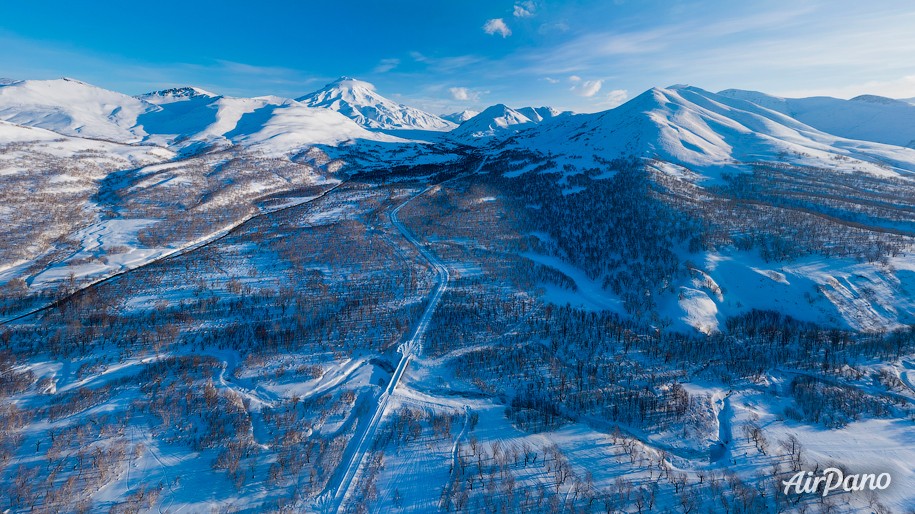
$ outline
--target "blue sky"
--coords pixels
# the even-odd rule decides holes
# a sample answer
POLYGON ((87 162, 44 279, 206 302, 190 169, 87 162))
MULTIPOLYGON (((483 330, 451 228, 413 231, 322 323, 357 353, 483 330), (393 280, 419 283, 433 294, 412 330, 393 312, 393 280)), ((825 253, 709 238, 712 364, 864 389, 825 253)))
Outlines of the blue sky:
POLYGON ((685 83, 715 91, 726 88, 752 89, 785 96, 826 95, 848 97, 866 93, 915 98, 915 4, 909 1, 784 0, 702 1, 675 0, 477 1, 414 0, 333 2, 289 1, 150 2, 33 0, 0 2, 0 77, 19 78, 72 77, 130 94, 171 86, 194 85, 225 94, 300 96, 344 74, 374 83, 383 95, 438 113, 479 108, 500 102, 515 106, 544 104, 588 113, 609 108, 651 87, 685 83))

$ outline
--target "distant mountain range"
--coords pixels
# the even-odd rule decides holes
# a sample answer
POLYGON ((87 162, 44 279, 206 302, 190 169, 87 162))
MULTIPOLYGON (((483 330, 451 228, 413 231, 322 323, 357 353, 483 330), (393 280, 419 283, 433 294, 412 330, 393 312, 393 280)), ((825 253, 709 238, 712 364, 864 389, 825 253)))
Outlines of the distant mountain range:
POLYGON ((769 161, 849 168, 850 158, 858 169, 880 174, 892 173, 899 169, 915 172, 915 150, 904 145, 915 139, 915 107, 898 101, 819 99, 786 100, 755 93, 730 90, 717 94, 693 87, 678 86, 669 88, 653 88, 617 108, 602 112, 558 117, 538 125, 536 130, 524 130, 513 137, 513 144, 519 147, 544 150, 571 158, 579 165, 598 166, 601 160, 627 155, 644 156, 706 169, 718 169, 738 163, 769 161), (796 105, 807 106, 805 110, 795 109, 796 105))
POLYGON ((181 148, 194 144, 213 146, 240 145, 279 155, 293 154, 316 144, 335 145, 354 140, 397 142, 398 138, 371 131, 332 109, 312 108, 298 101, 276 97, 240 98, 225 97, 194 88, 174 88, 133 97, 102 89, 70 78, 44 81, 17 81, 0 87, 0 120, 25 126, 42 128, 66 135, 128 143, 148 143, 181 148))
POLYGON ((486 145, 493 139, 515 138, 519 145, 549 145, 554 152, 565 147, 571 154, 612 155, 623 153, 651 153, 696 164, 769 156, 801 149, 812 152, 834 152, 892 164, 896 151, 868 144, 850 144, 846 139, 909 148, 915 146, 915 106, 909 101, 866 95, 847 100, 824 97, 789 99, 752 91, 726 90, 716 94, 698 88, 682 86, 652 89, 615 109, 593 114, 574 114, 547 107, 512 108, 500 103, 478 113, 471 111, 439 116, 389 100, 377 92, 372 84, 345 76, 316 91, 293 100, 279 97, 233 98, 192 87, 172 88, 133 97, 67 78, 55 80, 4 80, 0 85, 0 120, 18 125, 45 129, 64 135, 130 144, 149 143, 178 149, 202 145, 206 147, 240 145, 279 155, 292 155, 312 145, 334 146, 353 141, 406 142, 396 136, 400 130, 449 132, 449 139, 462 144, 486 145))
POLYGON ((452 122, 456 124, 460 124, 476 116, 480 112, 471 110, 464 110, 464 111, 443 115, 442 118, 452 122))
POLYGON ((549 107, 526 107, 518 109, 513 109, 503 104, 497 104, 486 109, 482 112, 465 121, 451 133, 456 137, 468 140, 508 135, 533 126, 547 120, 572 114, 568 112, 561 112, 549 107))

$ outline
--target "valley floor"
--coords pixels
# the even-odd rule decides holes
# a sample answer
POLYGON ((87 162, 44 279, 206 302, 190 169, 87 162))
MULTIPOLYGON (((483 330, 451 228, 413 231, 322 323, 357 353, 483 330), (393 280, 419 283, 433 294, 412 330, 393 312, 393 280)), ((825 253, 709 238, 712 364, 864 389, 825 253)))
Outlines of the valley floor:
MULTIPOLYGON (((911 444, 915 414, 915 339, 910 332, 862 335, 847 329, 821 329, 805 320, 775 318, 730 304, 731 336, 720 333, 716 314, 707 317, 688 293, 659 311, 686 303, 681 331, 708 322, 707 334, 660 330, 661 318, 632 321, 626 314, 633 303, 555 249, 562 242, 531 227, 518 205, 523 197, 477 159, 430 174, 383 181, 372 175, 355 175, 321 194, 288 192, 269 200, 273 207, 205 240, 69 295, 49 307, 3 323, 0 359, 0 508, 16 512, 738 512, 909 512, 915 507, 915 445, 911 444), (894 487, 872 494, 784 495, 778 483, 796 473, 835 465, 853 472, 890 472, 894 487)), ((694 290, 710 299, 746 288, 744 283, 721 284, 696 272, 694 290)), ((756 274, 777 285, 787 277, 765 269, 756 274)), ((104 238, 111 230, 87 230, 86 237, 104 238)), ((709 261, 726 267, 727 257, 710 255, 709 261)), ((829 309, 810 303, 814 316, 829 309)))

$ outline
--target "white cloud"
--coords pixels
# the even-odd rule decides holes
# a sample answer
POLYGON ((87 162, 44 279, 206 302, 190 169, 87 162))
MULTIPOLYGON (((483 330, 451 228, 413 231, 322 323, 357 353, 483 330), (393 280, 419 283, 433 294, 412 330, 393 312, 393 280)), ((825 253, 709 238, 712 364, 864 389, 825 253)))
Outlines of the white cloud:
POLYGON ((523 1, 515 4, 513 10, 513 16, 519 18, 530 17, 534 15, 536 8, 535 4, 531 1, 523 1))
POLYGON ((544 77, 543 80, 544 80, 551 84, 556 84, 560 82, 560 80, 550 77, 544 77))
POLYGON ((512 32, 501 17, 495 19, 491 19, 486 22, 483 27, 484 32, 491 35, 500 34, 504 39, 512 34, 512 32))
POLYGON ((579 82, 582 80, 581 77, 580 77, 576 75, 572 75, 570 76, 569 76, 568 80, 575 83, 579 82))
POLYGON ((618 89, 610 91, 606 96, 605 99, 602 103, 611 107, 616 107, 624 103, 629 98, 628 91, 623 89, 618 89))
POLYGON ((602 86, 602 80, 589 80, 578 83, 569 90, 580 96, 585 97, 593 97, 599 92, 602 86))
POLYGON ((387 59, 382 59, 379 63, 374 69, 374 72, 379 73, 385 73, 395 68, 400 64, 400 60, 396 58, 389 58, 387 59))
POLYGON ((469 99, 470 95, 468 89, 463 87, 453 87, 449 89, 452 96, 455 100, 465 101, 469 99))
POLYGON ((472 90, 465 87, 452 87, 448 89, 453 99, 464 102, 468 101, 477 102, 480 98, 481 92, 472 90))

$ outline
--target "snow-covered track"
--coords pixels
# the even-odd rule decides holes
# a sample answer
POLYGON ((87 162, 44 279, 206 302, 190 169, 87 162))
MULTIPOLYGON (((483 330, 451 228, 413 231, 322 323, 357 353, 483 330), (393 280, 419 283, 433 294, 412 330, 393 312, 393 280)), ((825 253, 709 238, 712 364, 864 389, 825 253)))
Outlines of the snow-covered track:
POLYGON ((435 184, 424 189, 411 197, 392 210, 390 217, 391 222, 408 242, 412 244, 436 272, 436 283, 430 296, 426 308, 409 338, 398 347, 401 357, 386 387, 379 397, 377 406, 371 418, 354 436, 347 449, 343 465, 337 472, 337 480, 333 480, 328 484, 325 494, 318 500, 320 509, 325 512, 339 512, 357 475, 365 456, 370 450, 379 426, 385 414, 389 400, 397 387, 411 359, 421 352, 422 341, 436 307, 447 287, 449 276, 447 268, 434 254, 427 250, 403 224, 398 217, 399 211, 413 200, 440 184, 435 184))
MULTIPOLYGON (((351 487, 355 480, 365 456, 370 450, 381 421, 384 417, 388 403, 412 358, 421 354, 423 338, 436 308, 448 286, 450 275, 446 266, 413 235, 401 222, 398 215, 403 208, 415 199, 451 180, 459 176, 431 185, 412 196, 391 211, 390 220, 392 224, 408 242, 412 244, 435 271, 437 281, 429 298, 426 308, 409 338, 398 347, 401 357, 385 389, 379 397, 376 409, 369 421, 356 433, 347 448, 343 461, 334 478, 327 485, 324 493, 317 498, 317 507, 323 512, 340 512, 351 487)), ((486 163, 485 158, 476 170, 480 171, 486 163)))

